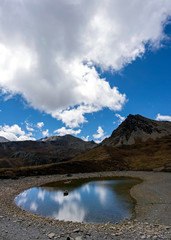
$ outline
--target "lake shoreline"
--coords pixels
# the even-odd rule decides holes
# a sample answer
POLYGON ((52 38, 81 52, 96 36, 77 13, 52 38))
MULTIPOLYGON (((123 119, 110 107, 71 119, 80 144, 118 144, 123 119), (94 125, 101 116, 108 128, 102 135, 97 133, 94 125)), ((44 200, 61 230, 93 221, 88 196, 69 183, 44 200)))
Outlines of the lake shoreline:
POLYGON ((171 173, 137 172, 125 172, 109 172, 87 173, 72 174, 72 176, 62 175, 42 176, 21 178, 16 180, 6 179, 1 180, 0 184, 1 188, 0 199, 0 226, 1 230, 0 235, 2 239, 49 239, 67 239, 68 236, 71 239, 76 239, 76 237, 80 237, 80 239, 139 239, 167 239, 171 238, 171 187, 169 183, 171 182, 171 173), (134 186, 130 192, 132 197, 136 200, 135 213, 135 218, 130 219, 116 224, 86 224, 58 221, 38 216, 22 210, 15 205, 14 199, 18 194, 27 189, 35 186, 39 186, 46 183, 61 180, 85 178, 100 177, 106 177, 109 176, 113 177, 118 176, 133 177, 142 179, 143 182, 134 186))

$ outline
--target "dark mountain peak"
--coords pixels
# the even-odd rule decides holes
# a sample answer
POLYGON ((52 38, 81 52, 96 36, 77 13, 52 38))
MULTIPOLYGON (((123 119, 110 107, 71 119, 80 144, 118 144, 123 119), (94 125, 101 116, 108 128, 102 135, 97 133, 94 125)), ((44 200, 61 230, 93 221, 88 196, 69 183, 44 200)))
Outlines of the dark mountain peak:
MULTIPOLYGON (((128 133, 133 131, 137 131, 138 129, 143 131, 149 134, 151 134, 153 130, 154 130, 157 125, 157 121, 146 118, 140 115, 139 114, 135 115, 130 114, 120 125, 117 129, 113 131, 112 136, 116 134, 117 132, 122 134, 123 133, 128 134, 128 133)), ((157 127, 156 130, 157 131, 158 131, 157 127)))
POLYGON ((162 137, 171 134, 171 122, 163 121, 158 121, 147 118, 142 116, 138 114, 135 115, 129 114, 127 118, 120 124, 118 128, 113 131, 111 137, 107 139, 106 139, 101 143, 104 145, 120 146, 125 145, 129 145, 133 144, 138 140, 145 141, 150 138, 154 139, 162 137))

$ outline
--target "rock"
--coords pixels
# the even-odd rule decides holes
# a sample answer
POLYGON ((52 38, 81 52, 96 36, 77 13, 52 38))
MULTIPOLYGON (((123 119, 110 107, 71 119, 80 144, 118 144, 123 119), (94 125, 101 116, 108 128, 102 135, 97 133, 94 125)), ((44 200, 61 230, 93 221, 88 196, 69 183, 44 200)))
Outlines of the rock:
POLYGON ((69 193, 66 189, 63 194, 65 196, 67 196, 69 193))
POLYGON ((75 229, 71 232, 76 233, 77 233, 81 230, 79 229, 75 229))
POLYGON ((68 236, 66 240, 75 240, 69 236, 68 236))
POLYGON ((141 239, 146 239, 146 236, 143 235, 142 237, 141 235, 141 239))
POLYGON ((78 236, 74 239, 77 240, 82 240, 82 237, 80 236, 78 236))
POLYGON ((48 234, 48 237, 51 239, 55 237, 55 233, 52 233, 48 234))

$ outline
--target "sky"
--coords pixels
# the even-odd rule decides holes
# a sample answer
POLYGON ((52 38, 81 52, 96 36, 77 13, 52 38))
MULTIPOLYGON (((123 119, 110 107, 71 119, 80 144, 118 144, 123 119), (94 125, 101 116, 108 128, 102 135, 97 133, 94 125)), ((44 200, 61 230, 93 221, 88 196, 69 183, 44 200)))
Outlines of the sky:
POLYGON ((129 6, 127 0, 58 0, 54 1, 44 0, 0 0, 0 135, 12 141, 35 140, 54 135, 60 135, 71 134, 85 140, 92 140, 99 142, 110 135, 129 114, 139 114, 152 119, 167 121, 171 121, 171 25, 171 0, 129 0, 129 6))

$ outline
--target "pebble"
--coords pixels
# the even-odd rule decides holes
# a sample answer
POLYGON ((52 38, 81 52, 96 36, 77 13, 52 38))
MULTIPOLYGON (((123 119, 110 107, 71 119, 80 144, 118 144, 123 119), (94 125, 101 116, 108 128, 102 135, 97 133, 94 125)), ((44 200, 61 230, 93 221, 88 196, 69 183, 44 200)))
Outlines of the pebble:
POLYGON ((55 233, 52 233, 48 234, 48 237, 51 239, 55 237, 55 233))
POLYGON ((74 228, 73 233, 77 233, 81 230, 79 229, 75 229, 74 228))
POLYGON ((142 237, 141 235, 141 239, 146 239, 146 236, 143 235, 142 237))
POLYGON ((75 240, 69 236, 68 236, 66 240, 75 240))
POLYGON ((82 237, 80 236, 78 236, 74 239, 77 240, 82 240, 82 237))

